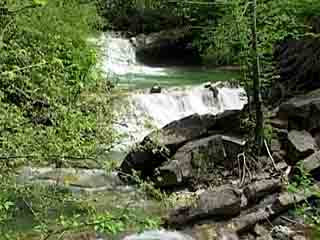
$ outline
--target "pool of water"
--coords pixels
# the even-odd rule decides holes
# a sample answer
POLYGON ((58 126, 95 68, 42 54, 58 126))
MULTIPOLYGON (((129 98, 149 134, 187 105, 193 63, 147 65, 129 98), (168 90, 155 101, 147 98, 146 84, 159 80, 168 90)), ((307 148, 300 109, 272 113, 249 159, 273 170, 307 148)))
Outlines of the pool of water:
POLYGON ((122 88, 130 90, 142 89, 149 88, 157 84, 158 85, 164 88, 173 87, 179 87, 197 85, 208 82, 227 81, 234 79, 235 80, 239 78, 239 72, 235 71, 231 71, 214 69, 209 69, 198 67, 193 68, 165 68, 165 74, 156 75, 148 74, 140 74, 134 73, 122 75, 114 75, 113 78, 115 83, 122 88))

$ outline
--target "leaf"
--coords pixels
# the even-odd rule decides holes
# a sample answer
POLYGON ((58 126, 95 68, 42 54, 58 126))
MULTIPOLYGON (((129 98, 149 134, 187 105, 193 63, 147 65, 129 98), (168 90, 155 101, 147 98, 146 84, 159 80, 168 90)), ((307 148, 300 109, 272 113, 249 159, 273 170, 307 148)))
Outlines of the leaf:
POLYGON ((33 0, 33 2, 34 4, 43 6, 47 4, 47 0, 33 0))

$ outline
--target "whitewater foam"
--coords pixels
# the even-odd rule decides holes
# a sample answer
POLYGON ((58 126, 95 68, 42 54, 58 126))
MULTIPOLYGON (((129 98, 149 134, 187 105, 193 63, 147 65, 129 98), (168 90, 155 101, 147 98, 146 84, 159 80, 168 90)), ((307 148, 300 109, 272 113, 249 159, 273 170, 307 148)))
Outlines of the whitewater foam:
POLYGON ((218 92, 217 96, 214 96, 213 92, 202 85, 199 86, 181 89, 169 90, 157 94, 141 93, 136 93, 129 96, 125 105, 125 109, 118 113, 118 122, 122 122, 126 124, 117 125, 116 129, 122 136, 122 145, 124 149, 136 142, 140 141, 153 130, 161 128, 171 122, 188 116, 193 114, 197 114, 201 115, 206 114, 217 114, 229 110, 241 110, 247 102, 245 91, 242 87, 235 88, 223 87, 217 88, 218 92))

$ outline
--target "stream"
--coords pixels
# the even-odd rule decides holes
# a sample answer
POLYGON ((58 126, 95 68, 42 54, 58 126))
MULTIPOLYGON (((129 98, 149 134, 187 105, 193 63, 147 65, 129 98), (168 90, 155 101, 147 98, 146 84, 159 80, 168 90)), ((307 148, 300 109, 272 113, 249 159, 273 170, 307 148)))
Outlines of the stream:
POLYGON ((127 98, 121 100, 118 106, 116 114, 117 120, 114 126, 116 130, 121 136, 121 142, 111 152, 110 158, 121 160, 129 148, 135 143, 140 141, 153 130, 161 128, 173 121, 180 119, 193 114, 217 114, 227 110, 242 109, 247 100, 244 89, 236 87, 234 88, 224 86, 218 87, 218 95, 215 97, 210 89, 204 87, 205 83, 223 82, 227 80, 237 79, 239 75, 237 71, 230 71, 207 68, 203 66, 197 66, 177 67, 173 66, 159 67, 150 67, 138 62, 136 58, 134 47, 129 39, 123 38, 111 33, 102 35, 98 42, 101 49, 101 58, 100 67, 108 78, 115 79, 117 86, 127 91, 127 98), (150 90, 153 86, 157 86, 161 87, 161 93, 155 93, 151 94, 150 90))
MULTIPOLYGON (((112 34, 105 34, 101 36, 99 43, 102 49, 102 57, 101 66, 107 77, 115 78, 119 87, 127 90, 128 96, 124 104, 118 104, 123 107, 118 110, 117 122, 114 126, 117 132, 121 134, 121 143, 114 148, 110 156, 115 159, 122 160, 128 150, 136 143, 140 141, 153 130, 162 128, 171 122, 193 114, 217 114, 227 110, 242 109, 247 101, 246 95, 243 88, 222 86, 218 88, 218 93, 215 97, 212 91, 204 87, 205 82, 223 82, 227 80, 237 79, 238 75, 237 71, 230 71, 206 68, 201 66, 193 67, 152 67, 139 63, 136 58, 135 49, 129 40, 112 34), (150 89, 154 86, 161 86, 161 93, 150 93, 150 89)), ((127 236, 124 240, 191 240, 195 238, 183 233, 161 230, 155 230, 127 236)))
MULTIPOLYGON (((242 109, 247 100, 244 89, 237 87, 229 87, 222 85, 218 87, 218 93, 215 97, 213 92, 203 85, 208 82, 215 82, 236 79, 239 74, 235 71, 230 71, 206 68, 201 66, 189 67, 150 67, 138 62, 135 55, 135 49, 129 40, 111 33, 102 35, 99 39, 91 40, 98 44, 101 51, 101 59, 99 66, 107 78, 113 79, 117 87, 126 92, 126 98, 117 106, 117 120, 113 127, 121 136, 119 144, 114 147, 108 156, 114 160, 121 161, 129 149, 136 143, 140 141, 149 133, 155 129, 159 129, 171 122, 196 113, 201 114, 211 113, 216 114, 231 109, 242 109), (161 87, 161 93, 150 93, 150 88, 156 85, 161 87)), ((18 181, 24 183, 32 183, 51 184, 57 182, 67 185, 69 190, 86 198, 92 198, 98 203, 97 209, 102 211, 116 207, 122 208, 133 202, 135 207, 151 214, 161 215, 164 209, 156 202, 146 198, 142 199, 133 187, 123 185, 114 173, 108 175, 100 171, 93 172, 66 170, 59 170, 47 168, 41 169, 24 168, 21 172, 18 181), (83 189, 91 194, 83 194, 83 189)), ((183 233, 160 230, 155 230, 137 234, 116 237, 116 239, 131 240, 192 240, 192 237, 183 233)), ((24 228, 29 229, 35 226, 28 216, 17 217, 17 222, 11 223, 18 229, 24 228)))

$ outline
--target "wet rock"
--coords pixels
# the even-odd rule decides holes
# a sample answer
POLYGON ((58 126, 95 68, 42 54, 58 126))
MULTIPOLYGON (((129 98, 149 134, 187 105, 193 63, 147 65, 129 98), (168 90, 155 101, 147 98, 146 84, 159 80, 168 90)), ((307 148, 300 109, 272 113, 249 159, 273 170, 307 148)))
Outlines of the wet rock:
POLYGON ((180 208, 171 212, 166 222, 170 226, 183 226, 205 219, 212 219, 219 218, 219 220, 225 219, 236 215, 240 213, 241 198, 240 193, 229 187, 225 187, 220 189, 221 190, 206 191, 200 195, 198 200, 196 201, 195 206, 191 206, 180 208))
POLYGON ((289 132, 288 137, 288 144, 287 148, 288 160, 288 164, 294 165, 297 162, 302 159, 307 157, 313 153, 314 153, 316 149, 316 145, 315 141, 311 135, 311 134, 306 131, 301 131, 293 130, 289 132))
POLYGON ((177 151, 180 148, 188 142, 197 140, 201 138, 209 136, 209 132, 214 131, 230 132, 238 130, 240 125, 240 110, 231 110, 217 115, 205 114, 207 115, 202 115, 194 114, 185 118, 172 122, 161 129, 152 133, 146 137, 142 142, 138 144, 136 148, 129 152, 120 166, 121 172, 128 174, 131 174, 133 170, 141 172, 143 177, 154 175, 154 170, 162 165, 163 163, 168 161, 177 151))
POLYGON ((161 93, 162 89, 159 85, 155 85, 151 87, 153 88, 150 89, 150 93, 152 94, 157 93, 161 93))

